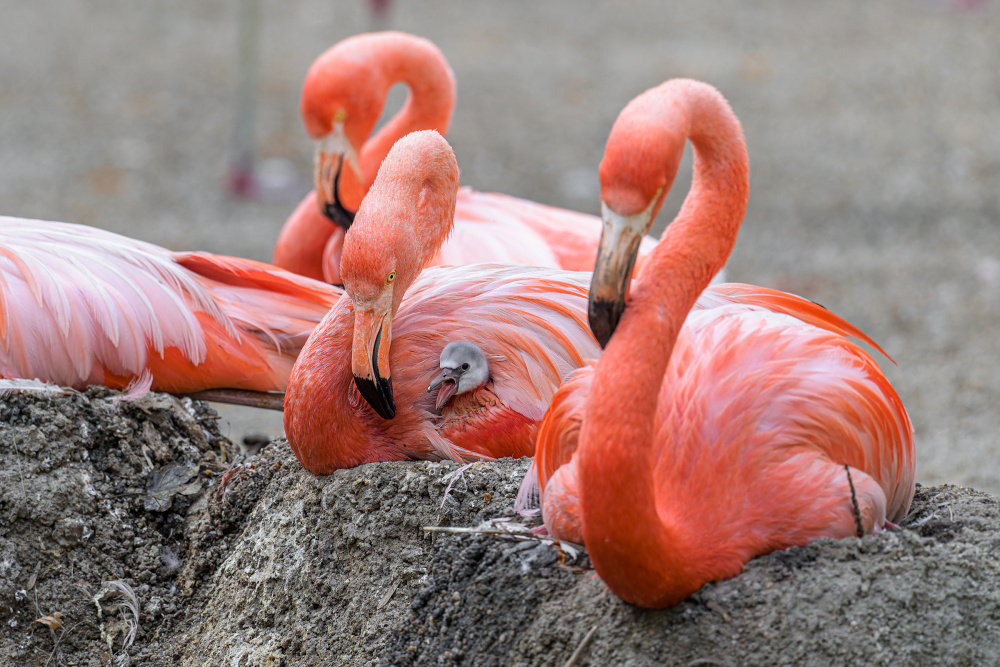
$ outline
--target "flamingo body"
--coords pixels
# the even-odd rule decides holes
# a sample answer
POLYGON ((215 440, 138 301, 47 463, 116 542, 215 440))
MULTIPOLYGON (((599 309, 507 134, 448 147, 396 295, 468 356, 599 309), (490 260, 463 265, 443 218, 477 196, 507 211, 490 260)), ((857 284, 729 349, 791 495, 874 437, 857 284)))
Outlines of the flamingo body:
POLYGON ((471 459, 532 454, 536 426, 564 375, 601 351, 586 325, 587 274, 526 266, 478 265, 422 269, 428 257, 437 253, 451 226, 458 195, 458 170, 451 148, 437 132, 423 130, 401 139, 390 153, 345 240, 341 269, 347 292, 316 329, 293 368, 285 403, 285 431, 293 450, 306 468, 319 474, 372 461, 406 459, 471 459), (435 413, 435 396, 426 389, 439 372, 439 357, 448 342, 466 340, 482 349, 488 362, 490 379, 481 388, 455 397, 435 413))
POLYGON ((914 491, 915 463, 911 424, 900 400, 872 358, 847 336, 870 340, 844 320, 799 297, 745 285, 722 285, 702 292, 728 257, 744 214, 749 189, 745 146, 738 122, 721 95, 705 84, 677 79, 646 92, 627 106, 614 126, 601 167, 606 230, 590 293, 591 327, 609 334, 606 350, 596 365, 578 370, 557 394, 540 428, 536 463, 546 523, 559 538, 584 541, 597 571, 615 594, 640 606, 661 607, 677 603, 709 581, 735 576, 752 557, 822 537, 839 538, 878 530, 907 513, 914 491), (694 185, 679 214, 629 287, 627 254, 615 246, 648 230, 671 184, 687 138, 691 139, 695 154, 694 185), (629 292, 624 313, 617 308, 629 292))
POLYGON ((153 390, 184 393, 219 387, 264 391, 283 390, 295 358, 312 329, 341 294, 338 289, 259 262, 204 253, 175 253, 154 245, 85 226, 14 218, 0 218, 0 378, 35 378, 79 389, 94 383, 121 389, 146 374, 151 376, 153 390))
POLYGON ((350 297, 345 295, 317 327, 295 365, 285 397, 285 432, 294 451, 306 469, 318 474, 375 461, 413 459, 471 460, 533 454, 536 427, 564 375, 601 351, 586 326, 586 294, 589 275, 532 267, 476 265, 425 269, 408 290, 393 320, 389 363, 392 369, 397 411, 392 419, 382 419, 361 397, 354 386, 351 364, 355 311, 350 297), (453 397, 436 415, 434 394, 426 388, 438 373, 438 358, 442 349, 452 340, 467 340, 481 347, 489 361, 491 379, 482 388, 453 397))
MULTIPOLYGON (((302 91, 302 114, 307 130, 317 142, 317 191, 307 196, 284 225, 275 248, 274 263, 289 270, 339 283, 339 263, 344 234, 320 210, 332 205, 331 200, 348 212, 356 211, 382 160, 396 140, 414 130, 429 129, 447 133, 455 101, 455 78, 442 53, 430 41, 400 32, 382 32, 349 37, 325 52, 312 65, 302 91), (369 139, 391 85, 403 81, 412 91, 409 100, 394 118, 369 139)), ((521 264, 587 271, 592 270, 602 226, 599 218, 514 197, 462 188, 459 192, 452 235, 434 256, 427 258, 427 266, 489 262, 521 264)), ((655 246, 654 238, 643 240, 642 255, 655 246)))

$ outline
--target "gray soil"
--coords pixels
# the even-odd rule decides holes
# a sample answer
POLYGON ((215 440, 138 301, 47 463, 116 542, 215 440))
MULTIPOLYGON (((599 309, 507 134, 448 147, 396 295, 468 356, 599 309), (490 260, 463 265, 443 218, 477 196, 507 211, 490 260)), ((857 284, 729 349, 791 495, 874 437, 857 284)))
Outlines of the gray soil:
POLYGON ((922 487, 902 528, 862 539, 824 540, 754 560, 738 578, 706 586, 690 599, 667 611, 639 611, 608 593, 583 556, 539 540, 424 531, 425 526, 497 526, 498 520, 526 523, 510 509, 527 462, 509 460, 471 465, 426 462, 372 464, 318 478, 302 470, 282 438, 250 456, 219 435, 213 412, 206 405, 157 394, 116 406, 104 389, 51 397, 7 396, 0 405, 0 663, 23 665, 116 665, 563 664, 578 651, 577 664, 773 665, 778 664, 997 664, 1000 642, 995 630, 1000 609, 1000 500, 955 486, 922 487))
MULTIPOLYGON (((884 365, 916 424, 920 491, 902 530, 860 540, 820 543, 755 560, 734 580, 713 584, 671 611, 637 611, 610 596, 586 565, 547 545, 486 536, 425 533, 424 525, 471 526, 507 515, 525 463, 505 461, 468 468, 444 495, 457 466, 445 464, 374 465, 317 479, 303 472, 280 437, 251 459, 235 446, 247 435, 281 436, 280 415, 227 408, 217 426, 204 407, 155 396, 115 408, 103 394, 0 398, 0 664, 303 665, 372 663, 563 664, 581 646, 577 664, 997 664, 997 499, 957 484, 1000 495, 1000 357, 995 333, 1000 323, 1000 134, 997 130, 1000 48, 997 3, 941 0, 746 3, 581 2, 566 0, 457 3, 396 1, 387 26, 427 35, 441 47, 456 70, 460 99, 450 134, 466 184, 590 212, 598 211, 596 168, 610 124, 629 98, 669 77, 690 76, 712 82, 728 97, 744 125, 752 162, 751 206, 729 269, 731 278, 797 292, 836 310, 881 342, 899 366, 884 365), (243 466, 218 490, 234 463, 243 466)), ((297 92, 311 59, 333 42, 372 26, 363 0, 263 2, 253 151, 258 160, 280 158, 292 177, 259 201, 230 200, 223 185, 235 151, 238 1, 0 0, 0 213, 96 225, 177 249, 200 249, 267 259, 279 228, 309 180, 311 151, 298 118, 297 92)), ((682 171, 667 208, 679 206, 688 176, 682 171)))

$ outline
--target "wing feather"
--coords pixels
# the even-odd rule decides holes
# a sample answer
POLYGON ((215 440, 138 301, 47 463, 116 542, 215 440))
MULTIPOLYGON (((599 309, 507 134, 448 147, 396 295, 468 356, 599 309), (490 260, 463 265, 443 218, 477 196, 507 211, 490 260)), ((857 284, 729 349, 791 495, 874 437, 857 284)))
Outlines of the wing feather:
POLYGON ((256 262, 201 253, 173 253, 157 246, 81 225, 0 217, 0 377, 36 377, 68 386, 105 383, 122 386, 151 371, 154 389, 163 387, 161 379, 171 375, 170 386, 190 391, 211 386, 213 381, 240 382, 241 375, 274 389, 283 386, 289 366, 310 332, 341 294, 339 289, 256 262), (184 369, 175 366, 179 359, 189 369, 193 388, 184 387, 184 369), (196 377, 198 367, 221 375, 196 377))

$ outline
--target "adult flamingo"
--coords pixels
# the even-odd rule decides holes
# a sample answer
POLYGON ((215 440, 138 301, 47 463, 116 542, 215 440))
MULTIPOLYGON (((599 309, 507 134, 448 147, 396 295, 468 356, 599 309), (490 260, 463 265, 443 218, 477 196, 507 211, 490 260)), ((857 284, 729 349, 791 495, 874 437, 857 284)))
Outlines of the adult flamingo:
POLYGON ((311 331, 343 292, 337 288, 255 261, 204 253, 179 253, 94 228, 72 224, 0 217, 0 378, 35 378, 78 389, 94 383, 121 389, 136 381, 150 382, 151 389, 182 394, 220 388, 260 391, 283 391, 294 360, 311 331))
MULTIPOLYGON (((455 80, 451 69, 440 50, 428 40, 400 32, 379 32, 348 37, 320 55, 310 68, 303 85, 301 111, 308 134, 316 141, 315 168, 316 190, 308 195, 288 219, 276 243, 274 264, 314 278, 340 283, 339 261, 345 234, 384 157, 397 139, 414 130, 429 129, 447 133, 455 101, 455 80), (411 94, 402 109, 370 139, 392 84, 401 82, 409 87, 411 94)), ((599 218, 499 194, 480 193, 463 187, 458 194, 453 234, 436 253, 426 259, 428 265, 452 265, 485 262, 513 263, 591 271, 601 230, 599 218)), ((656 244, 651 237, 642 245, 644 254, 656 244)))
POLYGON ((746 150, 740 125, 722 96, 707 84, 677 79, 645 92, 627 106, 614 125, 600 169, 605 230, 590 295, 590 322, 607 349, 594 367, 580 371, 559 391, 540 427, 537 459, 543 483, 543 513, 551 531, 565 539, 582 539, 600 576, 615 594, 642 607, 665 607, 679 602, 707 582, 735 576, 752 557, 822 537, 839 538, 877 530, 905 516, 914 492, 915 461, 911 425, 902 403, 872 358, 845 336, 860 333, 830 313, 822 328, 773 310, 797 310, 796 297, 775 292, 776 309, 738 303, 691 310, 712 275, 722 267, 735 242, 749 192, 746 150), (628 290, 635 241, 648 230, 673 180, 686 138, 695 148, 694 182, 687 200, 628 290), (551 468, 575 448, 569 464, 551 468))
POLYGON ((341 269, 347 293, 316 328, 293 368, 285 400, 284 426, 288 441, 303 466, 318 475, 373 461, 411 459, 473 459, 531 455, 537 424, 564 375, 601 351, 585 323, 588 274, 524 266, 478 265, 421 269, 450 232, 458 189, 458 167, 450 147, 437 131, 420 131, 403 138, 390 151, 345 240, 341 269), (440 353, 453 340, 465 340, 480 348, 488 360, 489 378, 480 388, 455 396, 440 406, 427 388, 439 373, 440 353))

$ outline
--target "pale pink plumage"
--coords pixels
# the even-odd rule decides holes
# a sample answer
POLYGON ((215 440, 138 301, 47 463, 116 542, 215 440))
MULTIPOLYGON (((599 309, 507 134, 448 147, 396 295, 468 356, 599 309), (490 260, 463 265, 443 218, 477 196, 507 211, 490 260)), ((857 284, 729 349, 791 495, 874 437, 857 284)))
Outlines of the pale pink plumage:
POLYGON ((284 389, 293 361, 311 330, 341 294, 339 290, 256 261, 202 253, 175 253, 151 244, 81 225, 0 217, 0 377, 33 378, 79 388, 95 383, 121 388, 146 374, 152 374, 151 389, 183 393, 221 387, 267 391, 284 389))

